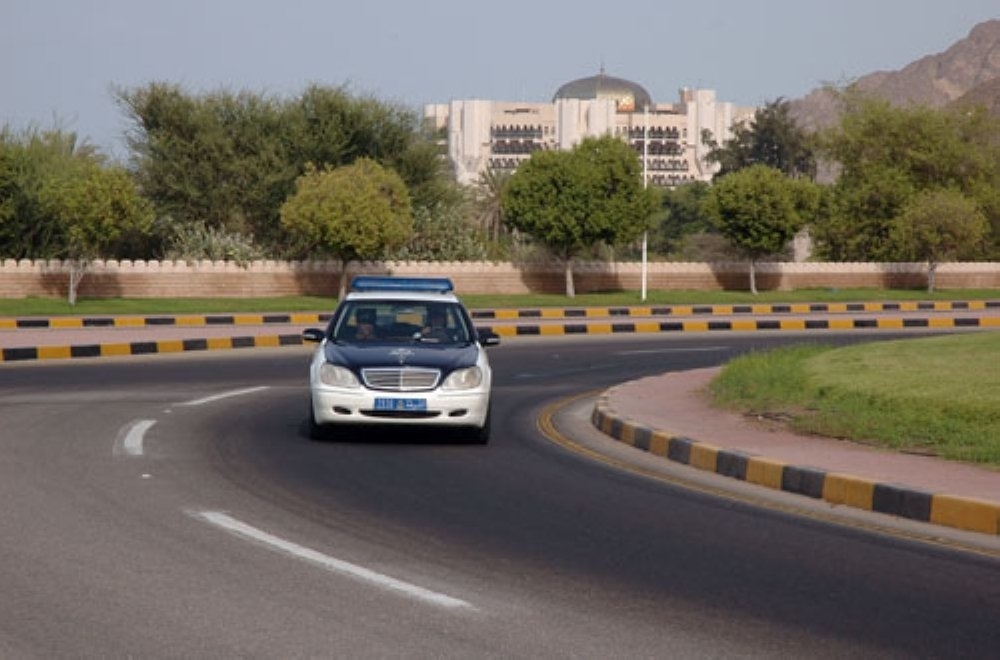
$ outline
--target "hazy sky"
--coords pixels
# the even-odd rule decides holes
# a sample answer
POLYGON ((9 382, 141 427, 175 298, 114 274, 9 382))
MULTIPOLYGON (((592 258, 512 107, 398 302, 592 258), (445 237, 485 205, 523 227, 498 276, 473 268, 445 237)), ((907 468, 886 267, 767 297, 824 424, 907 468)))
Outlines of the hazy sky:
POLYGON ((944 51, 982 21, 1000 17, 998 0, 715 0, 547 1, 359 0, 0 0, 0 125, 71 129, 111 153, 122 153, 126 119, 114 100, 113 87, 137 88, 155 80, 176 83, 192 94, 222 89, 294 96, 311 83, 335 86, 420 108, 423 104, 460 99, 548 101, 561 83, 598 72, 603 63, 606 73, 640 82, 657 102, 674 102, 681 87, 715 88, 719 99, 752 106, 781 97, 796 98, 827 82, 842 82, 878 70, 896 70, 923 56, 944 51))

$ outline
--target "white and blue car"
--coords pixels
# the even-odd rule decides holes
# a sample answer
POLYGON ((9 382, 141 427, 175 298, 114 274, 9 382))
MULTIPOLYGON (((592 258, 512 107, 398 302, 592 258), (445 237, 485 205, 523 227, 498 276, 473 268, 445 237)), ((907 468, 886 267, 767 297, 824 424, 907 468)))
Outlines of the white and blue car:
POLYGON ((453 292, 452 282, 446 278, 401 278, 359 275, 352 280, 351 290, 340 303, 325 330, 314 328, 303 331, 304 341, 319 342, 310 366, 310 436, 324 438, 326 430, 340 426, 389 425, 452 427, 468 430, 470 439, 483 444, 489 441, 492 373, 484 347, 500 344, 498 335, 477 331, 468 312, 453 292))

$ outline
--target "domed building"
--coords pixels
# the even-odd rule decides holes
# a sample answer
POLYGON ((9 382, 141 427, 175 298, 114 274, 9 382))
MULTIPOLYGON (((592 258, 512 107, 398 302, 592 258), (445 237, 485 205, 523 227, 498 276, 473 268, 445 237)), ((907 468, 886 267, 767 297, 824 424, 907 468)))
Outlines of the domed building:
POLYGON ((752 118, 756 109, 717 101, 713 90, 681 89, 678 103, 656 104, 647 90, 640 84, 607 74, 602 67, 598 74, 569 81, 558 87, 550 103, 478 100, 453 100, 449 103, 427 105, 424 109, 425 125, 441 133, 457 180, 464 184, 476 184, 486 170, 512 172, 536 151, 571 148, 587 137, 615 135, 629 143, 643 159, 645 176, 650 185, 673 187, 693 181, 709 181, 717 167, 705 160, 708 152, 700 137, 708 130, 720 143, 731 136, 732 125, 752 118))
POLYGON ((560 86, 553 97, 553 104, 562 99, 610 99, 614 101, 619 112, 632 112, 653 106, 651 96, 641 85, 628 80, 607 75, 602 67, 601 71, 596 75, 578 79, 568 82, 560 86))

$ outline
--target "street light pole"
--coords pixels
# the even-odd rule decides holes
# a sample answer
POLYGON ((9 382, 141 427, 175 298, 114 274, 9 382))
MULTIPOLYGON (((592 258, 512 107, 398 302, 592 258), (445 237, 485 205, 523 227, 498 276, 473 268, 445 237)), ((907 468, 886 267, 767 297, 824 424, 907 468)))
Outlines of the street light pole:
MULTIPOLYGON (((641 301, 645 303, 647 296, 647 289, 648 269, 647 258, 648 236, 648 229, 644 229, 642 242, 641 283, 641 301)), ((647 103, 644 109, 643 157, 643 178, 644 190, 648 185, 648 142, 649 120, 649 108, 647 103)))

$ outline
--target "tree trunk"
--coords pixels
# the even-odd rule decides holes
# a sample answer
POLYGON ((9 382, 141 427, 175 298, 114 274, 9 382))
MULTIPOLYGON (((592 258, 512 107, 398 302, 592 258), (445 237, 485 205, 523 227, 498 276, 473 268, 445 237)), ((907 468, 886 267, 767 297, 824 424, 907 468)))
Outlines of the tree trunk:
POLYGON ((934 259, 928 262, 928 293, 934 293, 935 289, 936 281, 936 275, 937 263, 934 259))
POLYGON ((345 298, 348 288, 349 279, 348 267, 350 262, 346 259, 341 259, 340 268, 340 273, 338 295, 338 302, 343 300, 345 298))
POLYGON ((756 264, 755 259, 751 258, 749 262, 749 277, 750 291, 753 295, 757 295, 758 293, 756 285, 756 271, 755 266, 756 264))
POLYGON ((575 291, 573 279, 572 257, 565 258, 565 289, 567 297, 571 298, 575 298, 575 291))
POLYGON ((78 288, 86 272, 87 266, 87 262, 82 260, 78 260, 72 259, 70 263, 68 294, 68 302, 70 306, 75 306, 77 299, 78 288))

